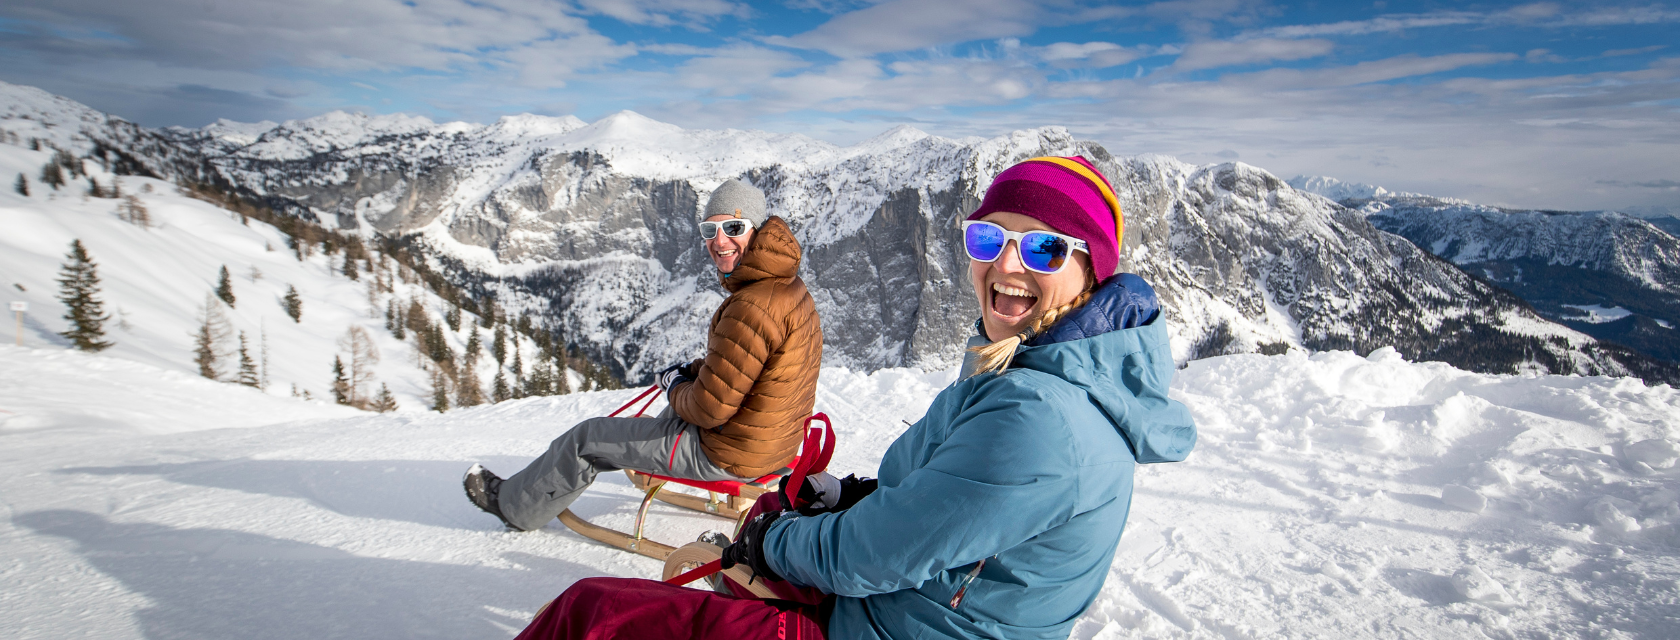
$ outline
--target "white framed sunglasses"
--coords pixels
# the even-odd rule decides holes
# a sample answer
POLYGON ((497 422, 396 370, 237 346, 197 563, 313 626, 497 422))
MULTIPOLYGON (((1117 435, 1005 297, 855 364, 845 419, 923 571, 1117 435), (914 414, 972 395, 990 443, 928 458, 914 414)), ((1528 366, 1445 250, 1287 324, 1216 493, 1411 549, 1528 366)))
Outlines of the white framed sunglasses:
POLYGON ((1031 271, 1047 274, 1055 273, 1063 268, 1074 250, 1090 253, 1085 241, 1058 233, 1037 230, 1024 232, 1010 231, 994 223, 976 220, 962 222, 965 250, 970 258, 978 262, 990 263, 1000 258, 1010 240, 1014 240, 1022 265, 1031 271))
POLYGON ((743 236, 754 227, 751 219, 739 218, 722 221, 705 221, 699 223, 699 230, 702 237, 709 240, 715 238, 720 229, 725 236, 733 238, 743 236))

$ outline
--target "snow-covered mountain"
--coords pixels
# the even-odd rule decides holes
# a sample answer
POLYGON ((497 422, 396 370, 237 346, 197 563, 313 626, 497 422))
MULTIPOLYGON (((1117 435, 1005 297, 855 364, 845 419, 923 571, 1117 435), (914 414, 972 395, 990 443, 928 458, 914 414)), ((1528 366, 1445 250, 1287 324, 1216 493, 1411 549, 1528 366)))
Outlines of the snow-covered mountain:
POLYGON ((1351 189, 1333 179, 1297 177, 1290 182, 1298 188, 1329 197, 1358 210, 1376 227, 1405 237, 1413 243, 1523 297, 1545 316, 1602 339, 1614 341, 1671 361, 1680 359, 1680 259, 1680 239, 1643 218, 1612 211, 1570 212, 1522 210, 1485 206, 1458 200, 1392 192, 1363 184, 1351 189), (1607 313, 1590 313, 1586 308, 1603 308, 1607 313))
MULTIPOLYGON (((404 340, 389 332, 385 312, 398 306, 411 312, 416 301, 456 354, 463 353, 477 318, 468 312, 459 330, 448 330, 445 313, 453 307, 397 261, 374 259, 358 280, 345 276, 343 254, 296 252, 281 229, 180 193, 170 182, 139 176, 118 176, 93 161, 79 162, 85 175, 56 190, 34 179, 55 154, 50 147, 0 145, 0 175, 29 177, 29 196, 10 189, 0 192, 0 276, 6 300, 27 303, 19 337, 11 314, 0 325, 0 342, 64 348, 69 343, 58 334, 68 327, 55 280, 71 242, 79 239, 98 266, 101 299, 111 319, 103 326, 113 346, 106 354, 195 378, 194 336, 210 306, 225 320, 226 335, 217 343, 219 379, 231 381, 237 371, 240 334, 270 396, 302 394, 330 403, 334 356, 351 361, 344 344, 353 329, 363 332, 379 357, 365 368, 369 376, 359 395, 369 398, 385 385, 394 394, 399 411, 432 407, 432 381, 411 331, 404 340), (230 306, 211 296, 222 268, 228 269, 235 304, 230 306), (120 189, 126 198, 87 197, 89 178, 109 189, 120 189), (145 226, 122 220, 121 210, 128 206, 142 207, 149 220, 145 226), (297 291, 302 314, 294 321, 283 304, 288 291, 297 291)), ((482 350, 474 372, 486 389, 500 367, 489 353, 492 330, 480 328, 482 350)), ((524 363, 538 362, 538 348, 527 338, 516 341, 524 363)))
MULTIPOLYGON (((701 351, 705 323, 721 295, 692 226, 695 214, 717 183, 740 176, 766 189, 772 210, 789 220, 807 251, 802 270, 823 315, 828 363, 870 369, 893 366, 936 368, 952 363, 976 312, 966 279, 956 223, 976 206, 992 175, 1018 160, 1037 155, 1086 155, 1113 180, 1128 217, 1123 267, 1151 280, 1163 296, 1180 361, 1220 353, 1396 347, 1412 358, 1444 360, 1474 370, 1629 374, 1680 380, 1670 368, 1538 317, 1521 301, 1370 225, 1364 216, 1293 188, 1261 169, 1239 163, 1196 166, 1159 156, 1119 158, 1054 126, 992 138, 946 139, 901 127, 847 148, 796 135, 730 130, 687 130, 624 111, 588 125, 574 118, 507 117, 489 125, 437 124, 421 118, 334 113, 288 123, 138 131, 120 139, 105 129, 131 130, 76 110, 56 125, 110 148, 124 141, 144 172, 221 188, 287 213, 364 234, 400 237, 471 294, 495 296, 509 310, 538 313, 547 326, 632 380, 701 351)), ((0 102, 14 95, 41 91, 8 85, 0 88, 0 102)))

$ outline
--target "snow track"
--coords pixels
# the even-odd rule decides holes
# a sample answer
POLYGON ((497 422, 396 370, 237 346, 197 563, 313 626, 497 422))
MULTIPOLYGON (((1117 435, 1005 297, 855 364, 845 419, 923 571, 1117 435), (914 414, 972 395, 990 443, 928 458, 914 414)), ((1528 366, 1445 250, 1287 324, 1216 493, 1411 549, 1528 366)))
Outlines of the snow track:
MULTIPOLYGON (((1680 392, 1613 378, 1486 376, 1379 354, 1232 356, 1196 361, 1180 374, 1174 393, 1196 412, 1202 440, 1187 463, 1140 467, 1131 517, 1104 591, 1075 629, 1074 638, 1427 637, 1670 637, 1680 617, 1680 474, 1674 467, 1680 430, 1680 392), (1480 513, 1453 507, 1441 497, 1450 485, 1484 499, 1480 513)), ((8 638, 107 637, 503 637, 513 635, 542 603, 579 578, 598 575, 656 577, 659 563, 587 541, 554 523, 535 533, 508 533, 462 498, 458 476, 474 460, 511 473, 577 420, 606 413, 636 392, 621 391, 521 400, 459 412, 370 415, 165 372, 143 364, 48 349, 0 348, 0 634, 8 638)), ((841 432, 835 470, 872 474, 886 445, 921 413, 952 373, 823 371, 818 402, 841 432)), ((629 526, 637 496, 622 475, 610 474, 574 506, 583 516, 609 526, 629 526)), ((725 521, 657 504, 650 535, 679 543, 725 521)))

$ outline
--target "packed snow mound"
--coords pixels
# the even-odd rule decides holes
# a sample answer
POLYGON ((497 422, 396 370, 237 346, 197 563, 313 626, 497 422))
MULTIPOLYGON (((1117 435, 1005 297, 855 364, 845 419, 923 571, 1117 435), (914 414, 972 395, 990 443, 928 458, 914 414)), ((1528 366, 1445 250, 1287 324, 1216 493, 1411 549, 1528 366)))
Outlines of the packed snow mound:
MULTIPOLYGON (((1197 418, 1201 441, 1186 463, 1140 466, 1130 520, 1105 587, 1073 632, 1073 638, 1218 637, 1665 637, 1671 633, 1680 563, 1680 392, 1627 379, 1491 376, 1405 360, 1391 349, 1366 358, 1343 352, 1199 359, 1180 372, 1171 391, 1197 418)), ((271 637, 361 636, 512 637, 544 602, 580 578, 602 575, 656 577, 659 563, 584 540, 555 522, 538 532, 510 533, 461 497, 460 474, 475 461, 504 474, 520 468, 572 423, 609 412, 635 395, 634 390, 527 399, 457 412, 336 417, 314 404, 260 412, 275 424, 222 423, 257 394, 225 384, 186 389, 167 375, 149 376, 109 357, 0 348, 0 495, 6 495, 0 569, 8 583, 33 585, 0 599, 0 634, 10 638, 208 636, 271 637), (198 431, 160 434, 130 410, 150 397, 170 398, 167 416, 198 431), (84 389, 74 410, 30 395, 84 389)), ((840 437, 834 471, 872 476, 886 448, 955 375, 894 370, 866 374, 830 367, 820 377, 817 408, 832 415, 840 437)), ((597 524, 628 527, 638 498, 622 475, 605 475, 574 507, 597 524)), ((649 536, 679 543, 731 523, 655 503, 649 536)))

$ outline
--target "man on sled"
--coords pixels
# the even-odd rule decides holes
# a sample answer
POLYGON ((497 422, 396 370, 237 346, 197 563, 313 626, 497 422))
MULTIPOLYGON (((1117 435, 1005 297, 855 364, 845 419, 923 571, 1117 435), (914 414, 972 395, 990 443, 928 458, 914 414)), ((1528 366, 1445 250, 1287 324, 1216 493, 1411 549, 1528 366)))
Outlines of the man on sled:
POLYGON ((563 511, 604 471, 627 469, 655 475, 703 481, 750 481, 783 469, 798 451, 814 404, 823 338, 813 299, 797 274, 802 250, 784 219, 767 214, 764 193, 740 180, 728 180, 713 192, 701 217, 698 229, 724 289, 731 293, 712 316, 705 358, 668 367, 657 374, 656 382, 668 395, 669 407, 657 417, 602 417, 583 421, 553 441, 549 449, 521 471, 504 480, 476 463, 463 478, 467 495, 476 506, 502 520, 509 528, 525 531, 539 529, 563 511))

